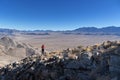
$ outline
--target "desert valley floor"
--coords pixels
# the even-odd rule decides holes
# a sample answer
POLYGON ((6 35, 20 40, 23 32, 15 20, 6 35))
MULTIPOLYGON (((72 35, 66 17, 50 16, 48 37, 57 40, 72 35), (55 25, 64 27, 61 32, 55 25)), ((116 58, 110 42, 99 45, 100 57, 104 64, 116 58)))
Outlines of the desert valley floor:
POLYGON ((120 36, 110 35, 76 35, 72 34, 68 35, 57 33, 52 33, 49 35, 17 35, 13 37, 15 40, 30 44, 31 45, 38 48, 41 48, 41 45, 44 44, 46 48, 46 51, 50 51, 50 52, 52 51, 61 50, 69 48, 76 48, 76 47, 81 45, 84 46, 88 46, 104 42, 105 41, 109 41, 107 40, 112 41, 118 40, 116 41, 119 41, 120 40, 120 36))
MULTIPOLYGON (((25 57, 26 53, 27 54, 33 53, 31 51, 32 48, 33 52, 35 48, 36 49, 40 50, 38 51, 40 54, 41 50, 40 52, 41 49, 41 45, 44 44, 45 46, 45 50, 47 53, 52 52, 62 51, 63 50, 69 48, 77 48, 77 47, 82 45, 83 46, 91 46, 95 44, 103 43, 105 41, 117 41, 115 40, 119 41, 120 40, 120 36, 110 35, 77 35, 71 34, 67 35, 59 33, 50 33, 50 35, 19 35, 19 34, 12 36, 8 36, 14 41, 12 42, 16 41, 18 42, 14 44, 21 45, 25 48, 21 48, 15 47, 9 40, 7 41, 3 39, 2 42, 0 41, 3 45, 4 46, 0 46, 1 53, 0 54, 0 66, 3 66, 9 63, 17 61, 25 57), (32 46, 32 47, 24 45, 22 43, 28 44, 32 46), (8 49, 5 48, 5 46, 8 46, 8 49), (11 44, 13 45, 12 47, 11 44), (9 43, 10 45, 8 45, 9 43), (18 44, 19 43, 21 44, 18 44), (34 49, 33 48, 34 46, 34 49)), ((1 39, 3 37, 2 35, 1 39)))

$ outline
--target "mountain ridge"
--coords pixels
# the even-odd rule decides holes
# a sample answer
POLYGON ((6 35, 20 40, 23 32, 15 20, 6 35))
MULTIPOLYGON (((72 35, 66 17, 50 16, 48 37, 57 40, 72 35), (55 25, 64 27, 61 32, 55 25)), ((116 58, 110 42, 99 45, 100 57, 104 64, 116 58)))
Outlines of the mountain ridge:
POLYGON ((109 27, 98 28, 94 27, 84 27, 73 30, 73 31, 78 32, 119 32, 120 31, 120 27, 113 26, 109 26, 109 27))
POLYGON ((16 34, 25 35, 50 35, 52 33, 60 33, 68 35, 70 34, 77 35, 115 35, 120 36, 120 32, 119 34, 120 30, 120 27, 113 26, 110 26, 106 27, 99 28, 95 27, 85 27, 79 28, 72 30, 63 30, 59 31, 58 29, 58 31, 50 30, 23 30, 9 29, 4 29, 0 28, 0 34, 1 36, 6 35, 18 35, 16 34))
MULTIPOLYGON (((102 31, 109 30, 118 31, 119 30, 120 32, 120 27, 114 26, 109 26, 100 28, 94 27, 82 27, 71 30, 57 30, 54 32, 58 31, 81 31, 79 30, 84 31, 89 31, 87 32, 94 30, 92 31, 97 31, 104 30, 102 31)), ((0 32, 10 32, 8 33, 12 32, 10 33, 15 32, 53 32, 55 31, 53 30, 38 30, 40 29, 32 30, 22 30, 14 29, 4 28, 0 28, 0 32)))

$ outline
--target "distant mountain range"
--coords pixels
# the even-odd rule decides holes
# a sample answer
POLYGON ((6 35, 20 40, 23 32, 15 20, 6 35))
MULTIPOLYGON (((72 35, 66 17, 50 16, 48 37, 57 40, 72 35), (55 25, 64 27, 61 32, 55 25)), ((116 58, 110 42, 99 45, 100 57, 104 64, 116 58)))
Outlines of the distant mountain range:
POLYGON ((73 31, 78 32, 120 32, 120 27, 110 26, 108 27, 101 28, 91 27, 84 27, 73 30, 73 31))
POLYGON ((86 35, 115 35, 120 36, 120 27, 113 26, 109 26, 109 27, 98 28, 94 27, 84 27, 73 30, 65 32, 62 33, 64 34, 68 34, 66 35, 70 34, 81 35, 79 34, 86 35))
POLYGON ((78 34, 76 35, 80 34, 93 35, 99 34, 102 35, 120 35, 120 27, 113 26, 109 26, 109 27, 98 28, 94 27, 84 27, 73 30, 59 31, 45 30, 32 30, 34 31, 30 30, 29 31, 23 30, 9 29, 4 29, 0 28, 0 34, 7 34, 11 35, 16 33, 20 33, 26 35, 49 35, 49 32, 62 32, 64 34, 78 34))

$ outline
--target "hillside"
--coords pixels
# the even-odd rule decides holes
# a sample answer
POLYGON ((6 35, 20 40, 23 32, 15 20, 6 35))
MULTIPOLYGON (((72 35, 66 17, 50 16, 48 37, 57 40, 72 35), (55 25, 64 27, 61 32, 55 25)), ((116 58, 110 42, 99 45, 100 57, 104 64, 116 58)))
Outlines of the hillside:
POLYGON ((26 58, 24 57, 29 56, 35 54, 39 54, 40 52, 41 51, 37 50, 32 46, 31 45, 16 41, 15 40, 10 38, 11 37, 2 37, 0 40, 0 67, 11 62, 15 61, 19 59, 26 58))
POLYGON ((112 41, 108 41, 106 42, 101 43, 103 44, 92 45, 94 46, 89 46, 85 48, 81 46, 78 46, 78 48, 64 50, 60 52, 55 52, 47 53, 43 55, 33 55, 25 58, 12 64, 7 65, 4 67, 0 69, 0 78, 3 80, 120 80, 119 73, 120 75, 120 43, 119 41, 115 41, 111 42, 112 41))

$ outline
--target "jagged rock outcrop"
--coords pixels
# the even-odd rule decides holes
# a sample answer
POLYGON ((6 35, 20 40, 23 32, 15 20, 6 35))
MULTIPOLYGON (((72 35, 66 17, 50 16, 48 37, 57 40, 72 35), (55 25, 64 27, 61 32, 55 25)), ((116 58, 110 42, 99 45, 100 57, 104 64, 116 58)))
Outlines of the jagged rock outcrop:
POLYGON ((7 65, 4 67, 0 69, 0 76, 1 80, 120 80, 120 76, 119 78, 120 72, 120 52, 119 54, 120 48, 120 42, 114 41, 115 42, 108 41, 101 44, 92 46, 84 48, 85 47, 81 47, 74 49, 68 49, 58 53, 53 52, 42 55, 33 55, 12 64, 7 65))

